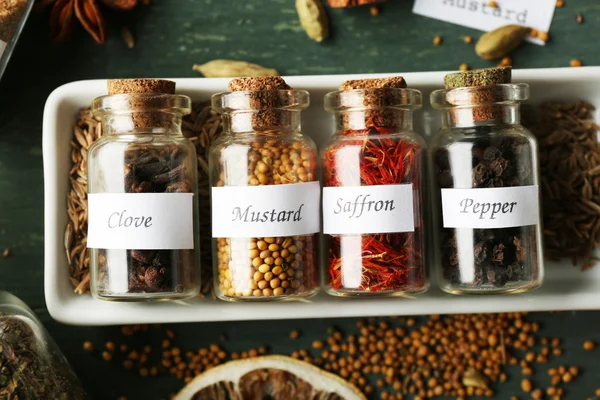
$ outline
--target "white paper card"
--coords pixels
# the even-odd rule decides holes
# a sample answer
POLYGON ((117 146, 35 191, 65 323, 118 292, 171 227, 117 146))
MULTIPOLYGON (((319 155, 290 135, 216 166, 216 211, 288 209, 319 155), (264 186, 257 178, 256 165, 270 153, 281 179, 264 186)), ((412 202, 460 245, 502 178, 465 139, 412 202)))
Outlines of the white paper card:
POLYGON ((7 43, 2 40, 0 40, 0 57, 1 59, 7 45, 7 43))
POLYGON ((193 220, 193 193, 128 193, 122 194, 106 193, 88 194, 88 248, 115 249, 164 249, 194 249, 193 220))
POLYGON ((320 185, 317 181, 295 184, 256 186, 229 186, 212 188, 212 236, 216 238, 253 237, 275 237, 312 234, 320 231, 320 185))
POLYGON ((442 200, 443 222, 445 228, 503 228, 534 225, 539 224, 539 191, 537 185, 527 186, 499 188, 453 189, 442 189, 442 200))
MULTIPOLYGON (((491 8, 487 0, 416 0, 413 9, 413 13, 485 31, 489 31, 505 25, 516 24, 534 28, 541 32, 549 32, 556 4, 556 0, 496 0, 498 8, 491 8)), ((538 44, 543 45, 543 41, 539 39, 527 38, 528 41, 538 44)))
POLYGON ((414 232, 414 224, 413 193, 412 184, 399 184, 393 185, 356 186, 352 187, 324 187, 323 192, 323 212, 324 234, 368 234, 406 232, 414 232))

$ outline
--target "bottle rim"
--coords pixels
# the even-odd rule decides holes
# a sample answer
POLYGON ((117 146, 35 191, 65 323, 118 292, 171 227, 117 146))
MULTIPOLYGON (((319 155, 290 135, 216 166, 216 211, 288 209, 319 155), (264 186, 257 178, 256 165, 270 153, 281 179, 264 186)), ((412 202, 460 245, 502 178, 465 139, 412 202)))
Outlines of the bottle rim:
POLYGON ((433 108, 440 109, 451 109, 461 107, 468 107, 490 105, 514 105, 529 98, 529 85, 522 83, 517 84, 498 84, 483 86, 464 87, 451 89, 441 89, 433 91, 430 96, 430 101, 433 108))
POLYGON ((223 114, 228 114, 238 112, 253 112, 269 110, 298 111, 305 109, 310 105, 310 95, 308 91, 291 89, 293 90, 268 90, 246 91, 220 92, 211 96, 211 104, 214 111, 223 114))
POLYGON ((422 107, 422 94, 418 89, 404 88, 370 88, 368 89, 359 89, 329 92, 325 96, 324 100, 325 102, 324 107, 326 111, 334 113, 353 111, 358 111, 362 109, 385 108, 410 111, 418 109, 422 107))
POLYGON ((92 103, 92 113, 99 117, 107 115, 120 115, 129 114, 135 112, 160 112, 186 115, 190 113, 192 104, 190 97, 184 95, 172 94, 148 93, 133 93, 131 94, 125 94, 105 95, 95 98, 92 103))

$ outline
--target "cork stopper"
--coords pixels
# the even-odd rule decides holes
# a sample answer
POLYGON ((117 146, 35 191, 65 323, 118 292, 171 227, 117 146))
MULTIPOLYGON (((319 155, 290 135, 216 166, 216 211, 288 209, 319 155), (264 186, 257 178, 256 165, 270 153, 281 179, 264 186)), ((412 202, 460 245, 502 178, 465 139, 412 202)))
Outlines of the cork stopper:
POLYGON ((444 81, 446 89, 452 89, 466 87, 477 87, 490 85, 511 83, 511 76, 512 68, 509 66, 505 67, 499 67, 479 69, 448 74, 444 77, 444 81))
POLYGON ((460 124, 468 121, 473 122, 478 122, 494 120, 498 120, 503 119, 504 107, 494 104, 502 99, 503 95, 502 88, 495 85, 507 84, 511 83, 511 75, 512 69, 509 65, 508 67, 500 67, 480 69, 449 74, 445 75, 444 82, 447 90, 449 89, 446 95, 446 101, 450 104, 457 106, 472 106, 471 108, 451 110, 451 116, 456 123, 460 124))
POLYGON ((265 76, 263 77, 249 77, 233 79, 229 83, 228 87, 230 91, 260 91, 283 90, 291 90, 292 88, 286 83, 284 79, 278 76, 265 76))
POLYGON ((407 84, 403 77, 399 76, 394 77, 382 78, 369 79, 349 80, 345 81, 340 85, 339 90, 344 91, 360 89, 394 88, 407 88, 407 84))
POLYGON ((342 113, 341 121, 342 129, 354 129, 363 126, 369 127, 373 126, 391 128, 397 128, 403 125, 403 118, 396 108, 402 104, 407 104, 408 96, 406 91, 396 89, 407 89, 407 84, 402 76, 396 76, 392 77, 368 79, 348 80, 342 83, 339 88, 340 92, 340 104, 347 108, 358 107, 360 111, 354 111, 342 113), (352 93, 358 89, 359 93, 352 93))
POLYGON ((129 95, 126 100, 128 108, 136 111, 131 113, 131 119, 135 128, 143 128, 168 127, 171 123, 171 116, 164 113, 156 111, 164 102, 164 98, 159 95, 175 95, 175 82, 169 80, 155 79, 112 79, 107 81, 108 95, 129 95))
POLYGON ((108 88, 108 95, 120 94, 151 93, 174 94, 175 92, 176 83, 170 80, 154 79, 110 79, 107 84, 108 88))
MULTIPOLYGON (((284 79, 278 76, 263 76, 261 77, 247 77, 234 79, 229 82, 228 87, 231 92, 247 92, 248 108, 253 111, 251 118, 251 126, 253 130, 261 131, 265 130, 276 129, 292 124, 292 112, 281 108, 289 105, 290 97, 288 91, 294 90, 286 83, 284 79)), ((247 116, 240 115, 238 116, 232 116, 232 124, 236 130, 236 125, 242 125, 246 123, 245 119, 247 116)))

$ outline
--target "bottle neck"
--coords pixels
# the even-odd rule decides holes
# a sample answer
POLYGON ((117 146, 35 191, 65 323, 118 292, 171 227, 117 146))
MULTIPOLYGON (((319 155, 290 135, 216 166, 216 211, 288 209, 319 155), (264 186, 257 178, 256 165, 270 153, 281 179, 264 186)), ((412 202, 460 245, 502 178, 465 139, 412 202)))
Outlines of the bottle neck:
POLYGON ((380 108, 376 109, 364 108, 365 109, 337 112, 335 118, 337 132, 344 135, 379 134, 413 130, 413 111, 401 110, 389 108, 380 108))
POLYGON ((262 134, 278 134, 292 132, 301 130, 301 114, 300 110, 264 109, 266 110, 238 111, 223 114, 223 124, 224 132, 229 132, 235 134, 247 133, 262 134))
POLYGON ((520 109, 518 103, 505 105, 497 104, 480 105, 476 106, 465 106, 442 109, 441 112, 443 128, 451 128, 458 127, 460 128, 487 125, 494 125, 498 124, 507 125, 515 125, 520 124, 520 109))
POLYGON ((103 116, 102 120, 104 133, 113 135, 126 134, 153 134, 176 135, 182 135, 181 129, 182 117, 181 113, 175 113, 152 111, 154 112, 136 112, 116 114, 112 114, 108 113, 103 116))

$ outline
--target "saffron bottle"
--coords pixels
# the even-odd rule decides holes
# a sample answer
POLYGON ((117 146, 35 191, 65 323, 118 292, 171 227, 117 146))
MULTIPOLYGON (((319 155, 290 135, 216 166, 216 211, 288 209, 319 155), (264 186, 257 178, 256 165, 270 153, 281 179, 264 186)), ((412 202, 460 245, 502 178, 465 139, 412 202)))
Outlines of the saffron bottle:
POLYGON ((424 252, 425 248, 424 225, 422 212, 423 200, 422 180, 425 145, 424 141, 413 129, 412 112, 421 107, 421 94, 418 90, 408 89, 402 76, 383 79, 369 79, 344 82, 338 91, 327 94, 325 98, 325 109, 335 115, 336 133, 322 153, 323 173, 323 229, 325 236, 325 280, 327 293, 338 296, 399 296, 424 292, 428 287, 424 252))

